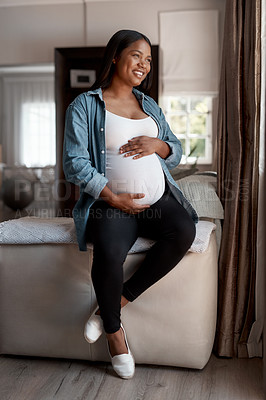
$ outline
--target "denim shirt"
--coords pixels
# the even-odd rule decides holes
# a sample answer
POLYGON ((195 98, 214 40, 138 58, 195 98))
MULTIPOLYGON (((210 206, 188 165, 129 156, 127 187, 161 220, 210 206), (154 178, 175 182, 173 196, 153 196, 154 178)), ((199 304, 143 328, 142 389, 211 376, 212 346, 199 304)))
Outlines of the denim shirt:
MULTIPOLYGON (((80 186, 80 196, 73 210, 73 216, 75 224, 79 248, 82 252, 87 250, 86 239, 86 230, 90 207, 99 197, 101 192, 108 182, 106 175, 105 117, 105 103, 102 96, 102 91, 100 88, 93 91, 89 91, 81 94, 70 104, 66 112, 63 153, 63 167, 66 180, 80 186)), ((196 212, 180 190, 171 175, 169 171, 179 164, 182 154, 181 143, 171 131, 161 109, 152 98, 133 88, 133 92, 145 113, 153 118, 158 126, 158 138, 162 140, 168 144, 171 150, 170 154, 165 160, 158 155, 166 180, 175 198, 180 202, 190 215, 195 224, 198 222, 198 217, 196 212)))

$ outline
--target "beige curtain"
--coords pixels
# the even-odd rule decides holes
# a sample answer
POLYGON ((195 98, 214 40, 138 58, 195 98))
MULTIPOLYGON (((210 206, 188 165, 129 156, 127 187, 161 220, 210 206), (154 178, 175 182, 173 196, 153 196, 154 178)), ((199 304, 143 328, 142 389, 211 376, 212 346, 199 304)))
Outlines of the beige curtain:
POLYGON ((229 357, 236 356, 240 357, 247 356, 247 350, 246 345, 251 327, 255 319, 256 242, 257 236, 258 189, 260 102, 260 56, 261 0, 227 0, 226 3, 223 50, 219 97, 217 155, 218 187, 219 196, 224 206, 225 214, 219 262, 219 285, 218 318, 214 350, 217 355, 229 357))
POLYGON ((182 10, 177 11, 168 11, 159 13, 159 35, 160 49, 162 56, 162 65, 160 69, 161 73, 162 90, 164 95, 175 95, 179 93, 201 94, 204 93, 217 95, 219 82, 219 35, 218 31, 219 19, 219 14, 218 10, 182 10))

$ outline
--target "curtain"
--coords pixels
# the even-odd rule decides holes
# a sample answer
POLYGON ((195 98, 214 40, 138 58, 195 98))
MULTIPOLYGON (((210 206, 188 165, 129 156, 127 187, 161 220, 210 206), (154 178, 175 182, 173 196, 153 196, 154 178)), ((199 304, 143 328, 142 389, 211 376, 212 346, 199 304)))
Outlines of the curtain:
POLYGON ((162 54, 162 75, 161 79, 163 87, 162 88, 164 95, 174 95, 181 92, 217 94, 219 81, 219 49, 218 26, 219 14, 218 10, 194 10, 190 11, 181 11, 161 12, 159 15, 160 37, 160 46, 162 54))
POLYGON ((265 108, 266 86, 266 27, 265 23, 266 19, 266 1, 262 0, 261 5, 261 88, 260 115, 260 139, 259 162, 259 182, 258 205, 258 218, 257 241, 257 255, 256 278, 255 321, 253 325, 249 336, 247 345, 249 358, 250 357, 262 356, 263 351, 262 347, 262 336, 264 321, 265 293, 265 258, 266 254, 265 250, 266 240, 266 230, 265 226, 266 218, 265 203, 266 205, 265 164, 265 108))
POLYGON ((237 357, 248 356, 247 343, 250 331, 255 318, 255 302, 257 227, 258 204, 259 166, 260 99, 260 70, 261 0, 227 0, 226 4, 223 49, 219 96, 217 152, 218 194, 223 204, 225 213, 219 261, 219 286, 217 330, 215 340, 214 351, 218 356, 237 357))
POLYGON ((2 125, 3 147, 3 162, 8 165, 25 165, 29 167, 51 165, 55 165, 55 111, 54 88, 54 78, 53 73, 45 74, 28 74, 8 74, 3 76, 3 95, 2 108, 3 120, 2 125))

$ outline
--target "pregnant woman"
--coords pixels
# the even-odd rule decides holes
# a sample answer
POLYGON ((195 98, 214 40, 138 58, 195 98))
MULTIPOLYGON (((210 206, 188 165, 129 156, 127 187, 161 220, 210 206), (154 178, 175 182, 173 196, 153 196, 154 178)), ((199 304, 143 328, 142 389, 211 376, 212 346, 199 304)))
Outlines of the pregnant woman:
POLYGON ((89 92, 81 94, 69 105, 66 116, 63 163, 66 179, 80 186, 80 197, 73 211, 80 251, 86 251, 86 241, 91 241, 94 246, 91 276, 98 304, 85 326, 84 335, 89 344, 95 342, 104 331, 113 368, 120 377, 128 379, 134 375, 135 368, 134 359, 128 344, 125 329, 121 322, 121 310, 128 302, 132 302, 152 285, 174 268, 190 248, 195 236, 195 224, 198 220, 196 212, 182 194, 169 172, 173 168, 180 162, 182 152, 180 142, 171 131, 160 108, 155 101, 141 91, 149 89, 152 78, 151 42, 144 34, 130 30, 121 30, 112 36, 107 45, 101 70, 95 83, 89 92), (147 253, 145 259, 140 267, 127 281, 123 283, 123 264, 128 252, 139 236, 147 237, 157 241, 147 253))

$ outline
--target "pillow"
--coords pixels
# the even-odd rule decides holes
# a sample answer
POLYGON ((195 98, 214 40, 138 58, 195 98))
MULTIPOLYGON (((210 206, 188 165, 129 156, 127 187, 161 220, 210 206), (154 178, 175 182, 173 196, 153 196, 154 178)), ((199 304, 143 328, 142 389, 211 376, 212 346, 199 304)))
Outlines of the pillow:
POLYGON ((183 193, 185 197, 191 204, 196 211, 199 217, 205 217, 217 219, 224 219, 224 212, 223 207, 219 198, 216 192, 217 182, 217 177, 210 174, 202 174, 204 175, 196 174, 198 175, 189 176, 184 178, 177 181, 176 182, 178 186, 183 193))
MULTIPOLYGON (((216 225, 214 223, 207 221, 199 221, 196 225, 196 235, 192 244, 188 251, 196 253, 202 253, 206 251, 208 247, 212 231, 216 229, 216 225)), ((149 250, 153 246, 155 241, 151 239, 140 237, 138 238, 131 248, 129 254, 133 253, 137 253, 149 250)), ((92 245, 89 245, 89 248, 92 248, 92 245)))
POLYGON ((198 169, 194 167, 188 168, 183 168, 177 167, 172 170, 170 170, 170 174, 171 174, 174 180, 178 180, 190 175, 193 175, 196 171, 197 173, 198 169))

